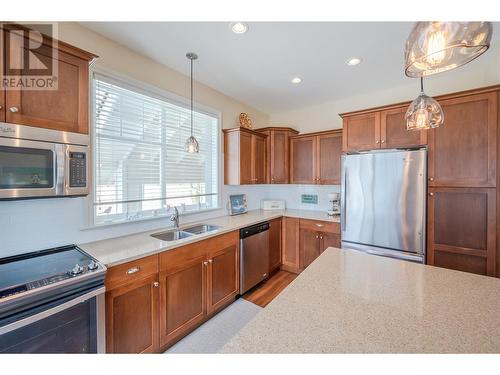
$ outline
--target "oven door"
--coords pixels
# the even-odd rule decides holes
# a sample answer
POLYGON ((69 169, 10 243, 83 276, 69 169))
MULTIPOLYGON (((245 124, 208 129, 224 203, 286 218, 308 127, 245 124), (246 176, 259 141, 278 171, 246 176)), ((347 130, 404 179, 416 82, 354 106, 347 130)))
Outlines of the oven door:
POLYGON ((105 353, 104 302, 105 287, 101 287, 64 302, 15 321, 0 328, 0 353, 101 353, 105 353))
POLYGON ((64 161, 64 154, 62 145, 53 143, 24 140, 9 138, 0 138, 0 199, 10 199, 36 197, 51 197, 56 196, 63 187, 64 161))

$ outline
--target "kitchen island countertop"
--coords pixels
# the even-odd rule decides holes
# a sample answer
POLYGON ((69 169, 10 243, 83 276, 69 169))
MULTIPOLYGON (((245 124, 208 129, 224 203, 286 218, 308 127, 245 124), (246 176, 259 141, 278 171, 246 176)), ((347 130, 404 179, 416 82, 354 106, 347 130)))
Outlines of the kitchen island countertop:
POLYGON ((219 226, 219 229, 202 234, 196 235, 179 240, 173 241, 164 241, 151 237, 151 234, 174 229, 171 227, 164 228, 103 240, 78 245, 84 250, 104 264, 108 267, 114 266, 161 252, 174 249, 182 246, 246 227, 261 222, 285 216, 299 218, 335 222, 340 223, 339 216, 329 217, 325 211, 287 209, 285 210, 251 210, 244 214, 233 216, 228 215, 207 219, 200 222, 183 223, 179 229, 195 226, 198 223, 205 223, 219 226))
POLYGON ((456 271, 361 253, 356 251, 328 248, 275 299, 222 348, 222 353, 500 353, 500 279, 456 271))

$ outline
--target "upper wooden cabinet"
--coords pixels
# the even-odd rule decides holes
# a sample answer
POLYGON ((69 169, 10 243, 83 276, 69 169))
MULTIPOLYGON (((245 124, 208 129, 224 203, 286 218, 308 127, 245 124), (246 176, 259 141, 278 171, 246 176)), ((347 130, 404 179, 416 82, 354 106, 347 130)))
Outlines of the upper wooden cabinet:
POLYGON ((374 110, 369 112, 342 114, 343 122, 343 151, 358 151, 388 148, 409 147, 427 144, 427 131, 410 131, 406 130, 405 114, 407 105, 383 110, 374 110))
POLYGON ((256 130, 267 135, 266 150, 267 155, 266 178, 267 183, 274 184, 285 184, 289 183, 289 159, 290 155, 289 144, 289 137, 299 133, 295 130, 290 128, 280 127, 268 127, 256 130))
MULTIPOLYGON (((30 40, 28 31, 20 31, 17 26, 5 24, 3 30, 5 61, 19 61, 29 54, 45 65, 56 63, 57 71, 55 72, 57 89, 51 90, 33 90, 28 88, 10 89, 3 91, 0 97, 3 105, 0 114, 0 119, 4 122, 85 134, 89 134, 89 65, 96 56, 62 42, 57 42, 45 36, 42 45, 36 49, 26 50, 30 40)), ((18 70, 15 74, 21 76, 30 74, 26 67, 18 70)))
POLYGON ((224 183, 228 185, 261 184, 266 183, 266 143, 267 135, 253 130, 242 128, 235 128, 231 129, 224 129, 224 183))
POLYGON ((447 99, 439 101, 443 109, 445 120, 443 126, 429 131, 428 177, 430 186, 467 187, 496 187, 497 129, 497 107, 498 101, 497 92, 488 92, 447 99))
POLYGON ((342 130, 333 131, 295 136, 290 138, 290 182, 300 184, 340 184, 340 163, 342 148, 342 130))

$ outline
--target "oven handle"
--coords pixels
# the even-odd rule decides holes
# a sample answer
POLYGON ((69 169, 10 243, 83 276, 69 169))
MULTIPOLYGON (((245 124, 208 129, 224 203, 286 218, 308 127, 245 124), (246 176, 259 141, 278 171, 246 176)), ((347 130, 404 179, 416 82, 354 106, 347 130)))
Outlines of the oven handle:
POLYGON ((6 325, 0 328, 0 335, 4 334, 31 324, 67 309, 80 303, 84 302, 105 292, 105 287, 103 286, 90 292, 83 295, 77 297, 60 305, 54 307, 43 311, 37 314, 33 315, 12 323, 6 325))

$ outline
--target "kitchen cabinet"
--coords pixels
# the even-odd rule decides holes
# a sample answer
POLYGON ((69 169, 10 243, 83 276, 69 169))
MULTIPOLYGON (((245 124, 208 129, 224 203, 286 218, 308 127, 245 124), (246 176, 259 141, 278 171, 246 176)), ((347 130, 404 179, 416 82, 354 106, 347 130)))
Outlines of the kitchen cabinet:
POLYGON ((496 190, 489 188, 465 188, 431 187, 428 192, 429 196, 428 203, 428 235, 427 264, 490 276, 495 276, 496 270, 496 190))
POLYGON ((402 147, 413 147, 427 144, 427 131, 410 131, 406 130, 405 114, 408 105, 393 107, 380 110, 366 111, 342 114, 343 122, 343 152, 381 149, 388 149, 402 147))
POLYGON ((244 128, 235 128, 231 129, 224 129, 224 183, 228 185, 261 184, 266 183, 266 143, 267 135, 259 132, 244 128))
POLYGON ((208 258, 208 300, 207 313, 210 314, 234 299, 238 292, 239 278, 238 244, 234 242, 221 249, 215 248, 209 250, 208 258))
POLYGON ((160 345, 164 348, 174 343, 205 321, 213 314, 229 304, 235 299, 239 288, 239 231, 229 233, 191 244, 186 245, 179 248, 161 253, 159 257, 159 268, 160 298, 159 302, 160 336, 160 345))
POLYGON ((269 274, 280 267, 281 263, 281 233, 282 219, 278 218, 270 221, 269 224, 269 274))
POLYGON ((291 173, 291 183, 304 184, 340 184, 340 164, 342 148, 342 130, 331 131, 290 137, 291 161, 290 169, 291 173))
POLYGON ((489 93, 472 94, 455 98, 439 100, 444 112, 445 120, 444 125, 436 129, 432 129, 429 134, 428 173, 429 186, 466 187, 496 187, 497 130, 498 116, 497 111, 498 99, 497 92, 487 92, 489 93))
POLYGON ((299 263, 299 219, 291 217, 283 217, 282 222, 282 229, 281 233, 282 241, 282 265, 281 267, 283 270, 295 273, 299 273, 300 266, 299 263))
POLYGON ((158 256, 152 256, 108 269, 106 281, 106 353, 149 353, 158 351, 159 347, 158 312, 158 303, 159 299, 158 288, 158 256))
MULTIPOLYGON (((4 43, 5 61, 18 61, 29 54, 47 66, 55 63, 57 68, 56 77, 57 90, 34 90, 25 88, 13 89, 2 91, 0 101, 5 101, 0 115, 5 122, 70 132, 89 134, 89 64, 97 57, 92 54, 71 46, 65 43, 44 37, 42 45, 38 49, 26 50, 25 46, 29 45, 28 33, 18 34, 19 26, 4 24, 4 43), (58 53, 52 53, 55 49, 58 53)), ((21 76, 31 74, 25 69, 19 69, 15 74, 21 76)))
POLYGON ((300 261, 300 269, 304 269, 312 263, 326 248, 331 246, 340 248, 340 227, 338 223, 319 221, 304 219, 300 219, 299 229, 300 231, 299 247, 300 261))
POLYGON ((266 144, 267 163, 266 164, 266 182, 272 184, 285 184, 289 183, 289 165, 290 153, 289 140, 290 136, 297 135, 297 131, 293 129, 284 127, 268 127, 266 128, 257 129, 257 131, 267 135, 266 144))

